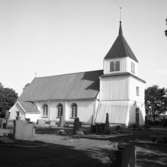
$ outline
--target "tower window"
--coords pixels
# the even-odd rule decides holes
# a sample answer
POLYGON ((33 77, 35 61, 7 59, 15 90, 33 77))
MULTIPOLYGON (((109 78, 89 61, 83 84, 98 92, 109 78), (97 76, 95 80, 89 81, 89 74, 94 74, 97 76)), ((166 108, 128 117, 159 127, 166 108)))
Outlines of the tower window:
POLYGON ((110 72, 114 71, 114 62, 110 62, 110 72))
POLYGON ((115 71, 120 71, 120 63, 121 62, 117 61, 115 63, 115 71))
POLYGON ((140 94, 139 90, 140 92, 140 90, 138 86, 136 88, 136 96, 139 96, 140 94))
POLYGON ((49 105, 45 104, 43 106, 43 117, 48 117, 48 106, 49 105))
POLYGON ((113 61, 111 62, 110 63, 110 72, 116 71, 120 71, 120 61, 114 61, 116 62, 113 61))
POLYGON ((134 73, 135 73, 135 65, 132 61, 131 63, 131 72, 134 73))
POLYGON ((71 112, 71 118, 76 118, 77 116, 77 104, 73 103, 71 106, 72 111, 71 112))

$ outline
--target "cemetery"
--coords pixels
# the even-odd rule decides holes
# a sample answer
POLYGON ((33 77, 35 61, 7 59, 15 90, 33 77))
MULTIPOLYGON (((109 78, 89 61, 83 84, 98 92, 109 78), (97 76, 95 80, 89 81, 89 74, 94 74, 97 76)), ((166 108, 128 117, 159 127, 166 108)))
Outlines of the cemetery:
MULTIPOLYGON (((157 165, 166 166, 167 150, 163 147, 166 147, 167 140, 166 136, 167 134, 167 130, 162 128, 160 129, 155 129, 143 127, 136 126, 130 127, 118 126, 111 126, 108 120, 108 116, 106 114, 106 120, 105 124, 99 124, 89 127, 81 123, 77 117, 72 124, 65 125, 61 126, 62 124, 60 121, 59 126, 53 125, 53 122, 44 122, 40 121, 36 124, 26 121, 21 120, 18 118, 12 123, 1 119, 0 140, 0 144, 1 148, 0 153, 1 157, 5 156, 7 150, 16 151, 15 156, 11 155, 11 162, 7 163, 7 167, 12 165, 9 163, 15 163, 11 166, 18 166, 18 162, 16 162, 16 159, 20 161, 25 165, 29 164, 28 160, 22 161, 21 159, 28 154, 31 158, 33 156, 38 157, 37 151, 46 152, 48 151, 50 162, 43 160, 38 165, 40 166, 44 166, 47 164, 59 162, 61 166, 65 165, 66 167, 67 163, 63 164, 65 157, 63 156, 65 152, 67 158, 74 167, 77 163, 81 166, 85 164, 80 156, 83 154, 87 160, 87 166, 91 165, 104 166, 117 166, 124 167, 129 165, 131 167, 139 166, 143 164, 157 165), (56 158, 52 154, 61 154, 56 158), (73 156, 70 154, 66 154, 69 152, 73 152, 73 156), (80 159, 76 160, 76 153, 79 158, 80 159), (153 160, 152 157, 156 157, 157 158, 153 160), (28 149, 29 155, 27 152, 28 149)), ((33 158, 32 162, 37 165, 37 159, 33 158)), ((1 162, 5 164, 7 162, 1 162)))

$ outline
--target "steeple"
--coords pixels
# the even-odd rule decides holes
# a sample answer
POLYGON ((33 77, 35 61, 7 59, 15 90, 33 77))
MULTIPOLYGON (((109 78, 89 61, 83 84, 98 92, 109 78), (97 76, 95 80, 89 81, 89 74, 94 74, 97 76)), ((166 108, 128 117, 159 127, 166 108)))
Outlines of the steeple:
POLYGON ((122 22, 120 19, 119 26, 119 33, 115 41, 107 54, 104 59, 109 59, 118 58, 129 57, 135 61, 138 62, 138 61, 136 57, 131 49, 128 44, 126 40, 123 35, 122 26, 122 22))

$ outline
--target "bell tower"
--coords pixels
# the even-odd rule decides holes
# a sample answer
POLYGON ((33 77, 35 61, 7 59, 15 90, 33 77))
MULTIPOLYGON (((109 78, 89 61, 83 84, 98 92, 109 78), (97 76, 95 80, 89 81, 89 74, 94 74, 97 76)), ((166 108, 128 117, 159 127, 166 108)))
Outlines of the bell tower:
POLYGON ((138 110, 139 116, 139 123, 140 125, 144 124, 145 117, 144 96, 144 89, 145 81, 138 76, 138 66, 139 62, 135 55, 128 44, 123 34, 122 25, 122 21, 120 21, 119 26, 119 32, 117 37, 112 46, 106 55, 103 60, 103 74, 100 78, 100 98, 98 114, 97 118, 97 122, 104 122, 105 116, 107 112, 109 115, 109 122, 112 123, 124 124, 127 125, 134 124, 136 120, 136 110, 138 110))

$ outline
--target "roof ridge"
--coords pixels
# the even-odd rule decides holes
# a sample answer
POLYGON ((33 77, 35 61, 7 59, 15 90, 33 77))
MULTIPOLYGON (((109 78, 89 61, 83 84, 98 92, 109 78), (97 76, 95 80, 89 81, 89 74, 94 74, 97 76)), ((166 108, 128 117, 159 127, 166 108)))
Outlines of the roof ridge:
POLYGON ((42 78, 47 78, 59 76, 69 75, 82 73, 89 72, 102 71, 104 70, 102 69, 98 69, 100 70, 96 70, 82 71, 78 72, 66 73, 54 75, 47 76, 35 77, 34 78, 34 79, 39 78, 37 79, 42 78))

